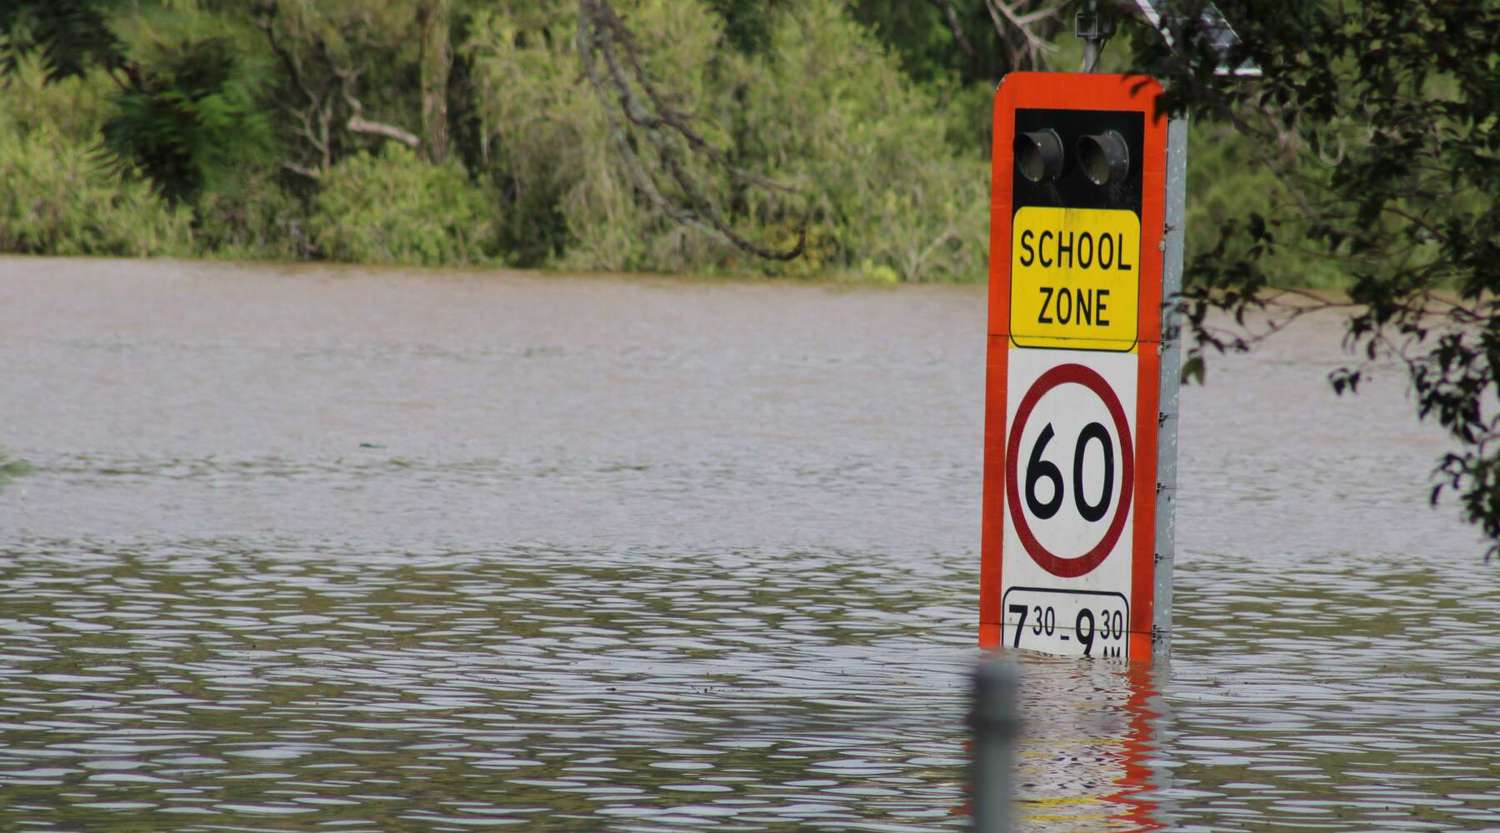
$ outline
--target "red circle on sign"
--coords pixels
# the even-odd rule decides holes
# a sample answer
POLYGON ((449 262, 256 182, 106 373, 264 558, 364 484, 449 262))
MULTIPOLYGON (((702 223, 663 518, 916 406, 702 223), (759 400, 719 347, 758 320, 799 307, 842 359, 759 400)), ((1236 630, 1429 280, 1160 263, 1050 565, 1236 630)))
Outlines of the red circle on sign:
POLYGON ((1134 485, 1133 448, 1123 406, 1104 378, 1091 368, 1075 363, 1057 365, 1044 373, 1030 386, 1018 406, 1007 442, 1006 473, 1007 500, 1017 534, 1024 548, 1034 561, 1049 573, 1062 578, 1075 578, 1089 573, 1105 559, 1122 534, 1130 505, 1134 485), (1018 463, 1021 437, 1027 420, 1041 397, 1054 388, 1069 383, 1081 385, 1095 394, 1105 405, 1114 423, 1122 454, 1120 497, 1113 517, 1102 538, 1094 547, 1081 555, 1070 557, 1061 556, 1048 550, 1036 537, 1029 525, 1020 505, 1018 463))

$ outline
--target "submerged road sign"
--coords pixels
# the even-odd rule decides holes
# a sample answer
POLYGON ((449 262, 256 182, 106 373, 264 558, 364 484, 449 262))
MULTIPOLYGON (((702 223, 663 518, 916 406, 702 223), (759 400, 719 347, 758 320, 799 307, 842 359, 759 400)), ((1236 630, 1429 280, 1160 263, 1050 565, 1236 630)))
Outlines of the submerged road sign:
MULTIPOLYGON (((1148 658, 1169 621, 1157 593, 1159 449, 1163 391, 1175 392, 1175 350, 1170 384, 1163 382, 1162 304, 1169 124, 1154 111, 1160 87, 1147 77, 1085 74, 1013 73, 1001 83, 995 103, 981 587, 981 643, 1085 656, 1148 658)), ((1185 140, 1185 131, 1173 129, 1173 140, 1185 140)))

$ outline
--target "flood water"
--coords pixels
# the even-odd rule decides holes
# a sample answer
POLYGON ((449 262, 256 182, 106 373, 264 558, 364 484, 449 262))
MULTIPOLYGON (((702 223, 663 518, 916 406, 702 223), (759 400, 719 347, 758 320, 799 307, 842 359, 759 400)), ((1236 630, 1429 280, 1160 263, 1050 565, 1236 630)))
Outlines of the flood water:
MULTIPOLYGON (((574 831, 963 830, 967 674, 975 658, 985 297, 980 287, 879 288, 120 261, 0 259, 0 456, 29 463, 0 482, 0 831, 440 831, 498 827, 574 831)), ((1151 667, 1025 656, 1018 817, 1030 831, 1500 830, 1500 566, 1484 564, 1477 535, 1425 500, 1443 438, 1416 423, 1399 374, 1388 369, 1354 400, 1333 397, 1323 377, 1340 360, 1337 322, 1325 318, 1282 335, 1257 354, 1212 363, 1208 386, 1183 392, 1174 657, 1151 667)))

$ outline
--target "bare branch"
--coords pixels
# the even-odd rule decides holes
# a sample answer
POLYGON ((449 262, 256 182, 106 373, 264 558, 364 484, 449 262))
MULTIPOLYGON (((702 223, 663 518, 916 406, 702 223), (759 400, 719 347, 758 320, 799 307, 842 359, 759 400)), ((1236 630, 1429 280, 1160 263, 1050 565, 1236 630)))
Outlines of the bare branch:
POLYGON ((310 88, 301 69, 300 61, 288 50, 283 47, 277 39, 273 17, 274 4, 271 11, 256 17, 255 24, 266 35, 270 48, 280 61, 294 84, 308 100, 309 104, 317 106, 322 98, 310 88))
POLYGON ((367 120, 358 115, 351 115, 345 127, 352 132, 380 136, 398 141, 412 148, 417 148, 420 144, 420 139, 415 134, 393 125, 367 120))
POLYGON ((1044 65, 1044 56, 1056 51, 1057 47, 1050 43, 1050 39, 1039 30, 1048 24, 1055 26, 1059 20, 1057 7, 1047 6, 1017 10, 1033 4, 1034 0, 985 0, 985 6, 1002 41, 1007 45, 1012 70, 1042 69, 1044 65))
POLYGON ((322 35, 315 32, 304 33, 301 38, 303 49, 299 52, 297 31, 289 35, 277 29, 277 4, 268 1, 260 5, 253 22, 264 34, 271 50, 304 102, 287 101, 281 103, 297 126, 292 133, 306 142, 297 155, 312 159, 313 166, 290 161, 282 164, 284 169, 316 178, 332 166, 344 143, 340 140, 347 134, 370 135, 397 141, 416 149, 422 142, 416 134, 398 126, 365 118, 363 104, 357 96, 362 69, 341 66, 322 35))
POLYGON ((318 170, 287 161, 283 161, 280 166, 286 170, 314 180, 319 180, 322 175, 318 170))
POLYGON ((413 133, 397 126, 365 119, 362 101, 354 94, 361 74, 361 70, 334 68, 334 74, 340 79, 342 95, 351 113, 345 125, 351 132, 380 136, 398 141, 414 149, 420 145, 420 139, 413 133))

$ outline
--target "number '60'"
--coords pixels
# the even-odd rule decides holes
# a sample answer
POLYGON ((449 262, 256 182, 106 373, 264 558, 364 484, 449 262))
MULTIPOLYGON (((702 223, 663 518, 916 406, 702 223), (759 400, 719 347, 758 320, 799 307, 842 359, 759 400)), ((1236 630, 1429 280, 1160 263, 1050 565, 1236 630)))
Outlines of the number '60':
MULTIPOLYGON (((1095 522, 1103 518, 1107 511, 1114 484, 1114 456, 1110 436, 1104 426, 1097 422, 1089 422, 1081 431, 1077 439, 1073 459, 1073 499, 1078 512, 1086 521, 1095 522), (1104 465, 1102 490, 1097 503, 1090 503, 1084 494, 1083 471, 1085 453, 1089 442, 1097 439, 1102 448, 1104 465)), ((1026 466, 1024 494, 1027 506, 1032 515, 1043 521, 1056 515, 1064 500, 1064 483, 1061 471, 1051 462, 1041 459, 1045 449, 1055 435, 1053 427, 1049 422, 1043 429, 1030 455, 1026 466), (1037 497, 1037 484, 1043 480, 1049 481, 1052 488, 1051 497, 1044 502, 1037 497)))

